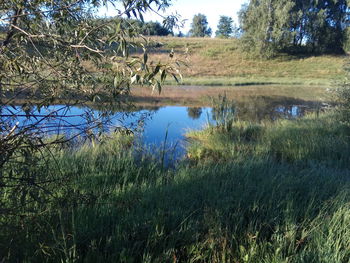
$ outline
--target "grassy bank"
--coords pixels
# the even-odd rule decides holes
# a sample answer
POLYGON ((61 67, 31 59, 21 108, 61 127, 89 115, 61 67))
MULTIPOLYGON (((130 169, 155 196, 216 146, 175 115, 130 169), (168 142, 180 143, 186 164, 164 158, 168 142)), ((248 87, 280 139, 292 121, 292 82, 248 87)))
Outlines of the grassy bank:
POLYGON ((183 85, 205 85, 209 86, 216 85, 222 86, 278 84, 283 85, 330 85, 333 81, 341 79, 344 75, 343 67, 346 56, 333 56, 329 55, 315 56, 308 56, 304 55, 294 56, 285 54, 281 54, 274 59, 268 60, 252 58, 241 52, 238 41, 233 39, 190 38, 183 38, 163 37, 154 39, 164 44, 159 48, 155 48, 151 50, 151 57, 156 61, 166 61, 168 52, 174 50, 177 58, 187 62, 190 67, 182 69, 184 77, 183 85))
MULTIPOLYGON (((35 173, 37 178, 65 178, 57 189, 57 183, 46 185, 53 193, 48 199, 33 199, 32 196, 43 196, 44 192, 35 195, 40 189, 30 188, 33 193, 27 196, 27 207, 22 207, 25 212, 1 218, 0 247, 1 259, 12 262, 242 262, 348 262, 350 258, 350 208, 349 126, 339 122, 335 113, 310 117, 295 121, 281 121, 274 124, 262 124, 236 123, 228 132, 216 127, 188 134, 192 139, 188 152, 190 158, 180 163, 176 169, 167 169, 161 166, 161 156, 152 156, 139 152, 133 146, 133 137, 117 136, 103 139, 95 148, 88 144, 80 147, 51 148, 51 157, 33 167, 29 164, 28 173, 35 173)), ((14 201, 3 191, 1 199, 4 205, 12 205, 14 201)))
POLYGON ((350 132, 348 125, 342 124, 337 120, 337 116, 328 113, 320 116, 313 114, 300 119, 292 120, 279 120, 273 123, 269 122, 260 124, 256 124, 248 122, 236 122, 234 128, 229 131, 222 130, 214 125, 204 130, 191 132, 186 136, 193 141, 188 150, 188 154, 194 159, 198 159, 202 161, 206 159, 223 160, 255 158, 273 158, 277 160, 295 163, 306 163, 310 161, 335 162, 338 166, 343 160, 345 167, 348 160, 340 158, 350 155, 348 137, 350 132))

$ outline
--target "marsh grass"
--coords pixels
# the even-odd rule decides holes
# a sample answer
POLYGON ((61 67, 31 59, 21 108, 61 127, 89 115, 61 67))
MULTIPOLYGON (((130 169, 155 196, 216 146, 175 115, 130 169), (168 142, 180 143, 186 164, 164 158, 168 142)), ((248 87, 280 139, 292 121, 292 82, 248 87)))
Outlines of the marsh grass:
MULTIPOLYGON (((194 140, 193 144, 189 147, 188 151, 190 155, 195 156, 195 152, 203 152, 208 151, 223 152, 227 158, 247 158, 251 156, 262 158, 263 157, 273 158, 278 161, 301 162, 331 160, 336 160, 337 163, 349 161, 341 158, 350 155, 350 146, 348 138, 350 130, 348 124, 340 122, 339 115, 332 113, 328 113, 318 116, 317 112, 300 119, 291 120, 279 120, 273 123, 269 122, 264 122, 260 124, 256 124, 248 122, 238 121, 233 125, 231 132, 220 132, 215 126, 201 131, 195 131, 188 133, 188 137, 194 140)), ((200 159, 205 159, 204 155, 201 157, 197 156, 200 159)))
MULTIPOLYGON (((293 121, 281 121, 274 124, 254 124, 236 121, 230 131, 217 131, 215 127, 202 131, 189 133, 193 141, 188 151, 190 159, 181 163, 174 169, 163 169, 161 157, 135 152, 133 137, 120 135, 106 138, 93 146, 89 143, 76 147, 57 148, 46 169, 37 169, 38 176, 45 176, 48 170, 66 178, 69 183, 59 188, 52 186, 52 198, 44 203, 37 201, 29 205, 30 213, 26 215, 21 213, 1 218, 0 247, 1 259, 10 262, 264 262, 348 262, 350 258, 350 216, 349 127, 338 122, 336 116, 329 113, 319 117, 313 116, 293 121)), ((6 202, 6 196, 2 195, 1 200, 6 202)))

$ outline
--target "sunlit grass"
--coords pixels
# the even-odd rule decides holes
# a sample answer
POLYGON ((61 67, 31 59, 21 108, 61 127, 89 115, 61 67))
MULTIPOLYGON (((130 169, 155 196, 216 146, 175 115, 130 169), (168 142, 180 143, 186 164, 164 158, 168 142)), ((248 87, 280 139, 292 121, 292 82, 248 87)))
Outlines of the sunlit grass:
POLYGON ((322 114, 319 118, 317 112, 306 117, 292 121, 286 120, 280 120, 273 123, 269 122, 258 124, 254 124, 247 122, 236 122, 235 126, 231 132, 220 132, 217 127, 211 126, 201 131, 196 131, 190 132, 186 135, 194 141, 190 146, 187 153, 197 159, 206 159, 205 152, 209 151, 208 157, 209 159, 217 153, 223 156, 227 159, 256 157, 257 158, 273 158, 279 161, 295 162, 322 161, 336 161, 339 165, 341 161, 345 164, 349 160, 342 157, 350 156, 350 145, 348 140, 348 136, 350 129, 347 124, 342 124, 333 113, 322 114))
POLYGON ((189 38, 178 38, 169 37, 165 38, 154 38, 164 44, 162 48, 152 49, 151 56, 156 60, 166 59, 167 51, 174 49, 175 53, 179 59, 186 61, 189 67, 181 69, 185 78, 184 84, 189 85, 245 85, 254 83, 257 84, 296 84, 329 85, 332 81, 341 79, 344 75, 344 71, 342 67, 347 56, 332 56, 328 55, 318 56, 294 56, 282 54, 273 59, 269 60, 250 58, 240 50, 238 41, 234 39, 189 38))

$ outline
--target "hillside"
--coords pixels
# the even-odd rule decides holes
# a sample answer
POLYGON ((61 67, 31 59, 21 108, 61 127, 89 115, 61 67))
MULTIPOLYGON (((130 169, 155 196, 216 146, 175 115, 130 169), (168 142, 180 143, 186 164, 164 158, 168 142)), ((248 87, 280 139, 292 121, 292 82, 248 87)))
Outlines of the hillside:
POLYGON ((330 85, 335 81, 341 80, 345 74, 343 68, 347 56, 335 56, 331 55, 313 56, 291 56, 286 54, 270 60, 251 58, 241 52, 238 41, 230 39, 192 38, 157 37, 152 39, 162 43, 161 48, 153 48, 151 51, 151 59, 163 61, 167 59, 168 54, 173 48, 176 58, 187 62, 188 67, 181 68, 184 78, 183 84, 194 85, 238 85, 269 84, 326 85, 330 85))

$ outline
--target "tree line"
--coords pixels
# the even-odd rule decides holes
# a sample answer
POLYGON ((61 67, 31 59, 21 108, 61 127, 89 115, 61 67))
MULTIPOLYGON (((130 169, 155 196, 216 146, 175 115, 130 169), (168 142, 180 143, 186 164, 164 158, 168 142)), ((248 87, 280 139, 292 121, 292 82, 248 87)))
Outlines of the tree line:
MULTIPOLYGON (((216 32, 216 37, 240 37, 242 46, 247 52, 256 54, 267 57, 270 57, 279 52, 296 53, 316 53, 320 54, 329 53, 344 53, 345 50, 350 50, 350 32, 349 28, 350 20, 350 2, 347 0, 252 0, 247 4, 243 5, 239 13, 239 28, 234 24, 232 18, 225 16, 221 16, 218 24, 218 28, 216 32)), ((202 13, 194 16, 189 35, 196 37, 211 36, 211 30, 208 26, 207 18, 202 13)))

